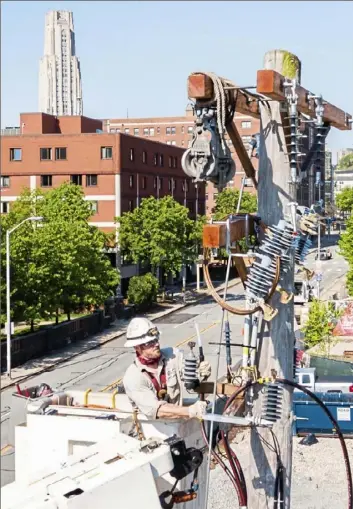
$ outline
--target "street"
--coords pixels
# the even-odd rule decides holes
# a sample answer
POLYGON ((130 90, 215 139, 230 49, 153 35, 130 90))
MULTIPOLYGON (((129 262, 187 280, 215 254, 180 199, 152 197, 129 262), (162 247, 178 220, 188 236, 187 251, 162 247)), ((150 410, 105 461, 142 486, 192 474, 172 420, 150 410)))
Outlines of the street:
MULTIPOLYGON (((89 388, 93 391, 107 391, 112 390, 124 374, 127 368, 133 359, 133 352, 124 348, 125 335, 98 348, 78 356, 58 366, 52 370, 34 377, 25 382, 21 383, 21 387, 36 385, 44 382, 57 390, 74 389, 85 390, 89 388)), ((195 332, 195 321, 199 325, 206 359, 210 361, 212 366, 212 379, 216 379, 217 352, 218 346, 210 346, 209 342, 219 341, 221 337, 222 310, 215 302, 212 297, 208 297, 203 301, 155 321, 161 331, 161 346, 172 346, 187 350, 188 340, 196 341, 195 332)), ((1 486, 5 485, 14 480, 14 451, 13 444, 9 444, 9 433, 11 402, 11 395, 15 389, 11 387, 1 392, 1 486)), ((337 253, 336 236, 331 241, 334 259, 322 262, 323 278, 321 282, 321 298, 327 298, 334 287, 345 274, 347 270, 347 262, 337 253)), ((243 317, 235 315, 229 315, 232 342, 241 343, 242 339, 243 317)), ((228 298, 234 306, 236 300, 242 300, 243 290, 241 285, 237 285, 229 291, 228 298)), ((234 365, 241 357, 241 347, 232 347, 232 360, 234 365)), ((218 378, 225 373, 225 352, 222 348, 218 378)), ((315 252, 308 256, 307 267, 315 268, 315 252)))

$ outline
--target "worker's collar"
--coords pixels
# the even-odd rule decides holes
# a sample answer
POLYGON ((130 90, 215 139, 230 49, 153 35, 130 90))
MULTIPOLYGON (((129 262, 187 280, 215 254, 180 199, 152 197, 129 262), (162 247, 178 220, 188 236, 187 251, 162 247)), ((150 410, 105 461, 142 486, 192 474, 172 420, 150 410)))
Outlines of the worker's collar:
MULTIPOLYGON (((154 362, 150 362, 147 360, 136 355, 136 359, 135 362, 138 367, 142 370, 145 369, 143 370, 153 369, 152 367, 151 369, 151 364, 153 365, 156 361, 155 359, 154 362)), ((158 360, 158 368, 163 365, 163 362, 165 358, 162 352, 161 351, 161 355, 159 359, 158 360)))

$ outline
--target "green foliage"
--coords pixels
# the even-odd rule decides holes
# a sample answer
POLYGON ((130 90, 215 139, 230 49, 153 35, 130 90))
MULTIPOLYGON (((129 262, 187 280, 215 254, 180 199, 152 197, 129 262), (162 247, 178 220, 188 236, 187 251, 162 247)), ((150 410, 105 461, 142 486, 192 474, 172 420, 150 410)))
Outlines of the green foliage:
POLYGON ((346 283, 347 290, 349 295, 352 296, 353 294, 353 215, 347 220, 346 227, 346 231, 342 234, 339 242, 339 246, 341 253, 347 261, 349 265, 349 269, 347 274, 346 283))
POLYGON ((353 207, 353 188, 345 187, 341 192, 337 194, 336 199, 336 204, 337 208, 341 211, 352 211, 353 207))
POLYGON ((188 209, 177 202, 169 195, 159 200, 153 197, 143 199, 140 206, 132 212, 125 213, 120 217, 116 218, 116 222, 119 223, 119 241, 122 251, 127 258, 134 263, 148 263, 154 268, 160 266, 166 274, 170 273, 175 274, 180 271, 183 263, 191 263, 197 257, 197 244, 201 241, 202 226, 206 219, 201 218, 197 221, 190 219, 188 209))
MULTIPOLYGON (((239 197, 239 190, 232 188, 226 188, 216 196, 216 205, 214 210, 215 214, 215 220, 221 220, 226 216, 230 214, 234 214, 237 208, 239 197)), ((252 213, 257 211, 257 200, 256 196, 248 192, 243 192, 240 209, 240 213, 252 213)))
MULTIPOLYGON (((3 231, 18 225, 20 221, 35 214, 44 217, 40 225, 28 221, 10 235, 11 247, 10 251, 12 316, 17 321, 24 320, 33 324, 34 320, 51 316, 60 308, 69 316, 75 310, 101 305, 107 297, 111 295, 119 282, 119 276, 103 252, 106 242, 106 236, 95 227, 89 225, 88 220, 91 215, 89 204, 85 199, 81 187, 66 183, 46 194, 25 190, 14 204, 9 214, 0 218, 3 231)), ((1 261, 3 265, 1 275, 5 277, 5 252, 6 246, 2 245, 1 261)), ((2 280, 2 288, 5 293, 5 282, 2 280)))
POLYGON ((326 303, 316 299, 314 299, 309 310, 308 320, 303 330, 305 337, 305 344, 310 348, 318 345, 320 349, 329 354, 329 349, 333 342, 333 331, 341 314, 341 312, 335 310, 334 305, 332 302, 326 303))
POLYGON ((151 273, 146 274, 141 276, 135 276, 130 279, 129 283, 128 292, 127 296, 128 296, 129 303, 135 304, 140 308, 146 308, 152 305, 157 300, 157 296, 159 285, 157 278, 151 273))
POLYGON ((349 168, 353 168, 353 153, 348 153, 339 160, 337 167, 338 170, 348 169, 349 168))
MULTIPOLYGON (((221 220, 230 214, 236 214, 240 191, 238 189, 230 188, 226 188, 216 196, 216 200, 214 219, 217 220, 221 220)), ((239 213, 253 213, 257 211, 257 196, 248 192, 243 192, 239 213)), ((219 249, 218 254, 218 258, 229 258, 225 249, 219 249)), ((242 251, 246 251, 245 238, 244 240, 240 240, 239 245, 242 251)))

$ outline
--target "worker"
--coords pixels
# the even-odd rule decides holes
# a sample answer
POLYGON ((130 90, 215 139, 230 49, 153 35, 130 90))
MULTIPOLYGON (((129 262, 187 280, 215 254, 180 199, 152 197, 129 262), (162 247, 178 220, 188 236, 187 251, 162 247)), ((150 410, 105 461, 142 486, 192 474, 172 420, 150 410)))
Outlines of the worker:
MULTIPOLYGON (((159 340, 161 331, 148 319, 143 317, 137 317, 132 319, 128 326, 127 330, 125 347, 134 347, 137 356, 127 370, 123 379, 124 388, 132 404, 134 410, 138 410, 151 419, 162 419, 201 418, 206 411, 206 402, 200 400, 189 406, 181 406, 181 391, 180 372, 178 358, 178 351, 172 348, 160 348, 159 340)), ((210 362, 204 361, 199 364, 198 373, 199 377, 203 380, 207 379, 211 373, 210 362)))

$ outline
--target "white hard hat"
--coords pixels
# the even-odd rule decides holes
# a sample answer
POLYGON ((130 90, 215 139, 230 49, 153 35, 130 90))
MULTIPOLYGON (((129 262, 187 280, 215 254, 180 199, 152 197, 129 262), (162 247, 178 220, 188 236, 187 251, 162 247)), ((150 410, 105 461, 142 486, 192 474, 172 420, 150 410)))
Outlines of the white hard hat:
POLYGON ((141 345, 149 342, 150 341, 158 339, 160 335, 160 331, 149 319, 142 317, 137 317, 132 319, 128 326, 126 334, 127 339, 124 345, 126 347, 133 347, 141 345))

